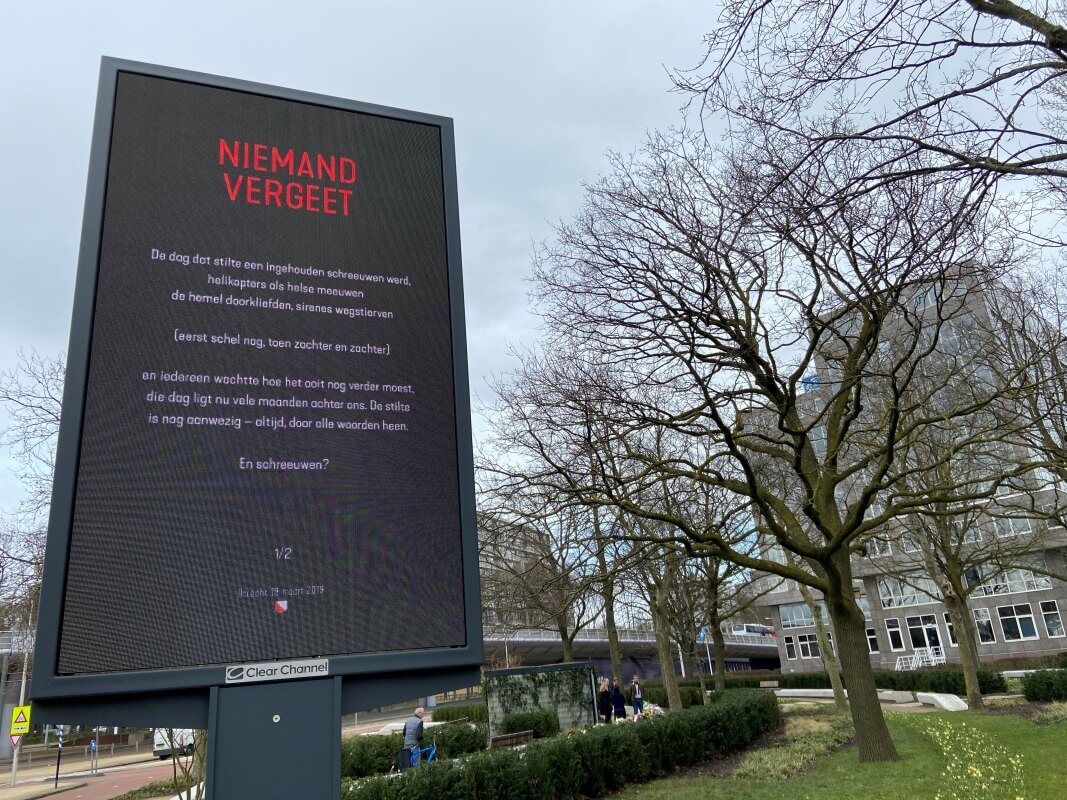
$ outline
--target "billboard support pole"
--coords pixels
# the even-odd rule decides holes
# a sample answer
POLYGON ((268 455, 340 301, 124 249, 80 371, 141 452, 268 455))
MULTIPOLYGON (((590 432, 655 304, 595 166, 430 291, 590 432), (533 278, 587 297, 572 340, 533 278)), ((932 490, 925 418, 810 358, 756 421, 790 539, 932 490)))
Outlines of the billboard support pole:
POLYGON ((217 687, 211 689, 205 783, 206 795, 211 800, 228 800, 245 797, 309 797, 340 800, 340 776, 341 677, 217 687))

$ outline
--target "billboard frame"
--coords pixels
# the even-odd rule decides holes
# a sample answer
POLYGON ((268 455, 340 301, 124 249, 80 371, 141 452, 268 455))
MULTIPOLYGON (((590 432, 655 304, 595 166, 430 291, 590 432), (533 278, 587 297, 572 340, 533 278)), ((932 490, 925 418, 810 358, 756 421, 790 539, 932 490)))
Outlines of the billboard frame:
MULTIPOLYGON (((457 647, 321 656, 330 660, 329 676, 346 678, 376 677, 383 688, 392 683, 399 692, 430 685, 425 682, 436 670, 447 684, 477 676, 483 657, 470 407, 461 264, 454 129, 450 118, 146 63, 103 57, 95 112, 57 451, 30 696, 35 700, 71 711, 83 700, 99 714, 112 696, 118 705, 136 705, 135 694, 175 715, 179 706, 196 707, 197 718, 206 710, 208 690, 225 685, 226 664, 70 675, 58 675, 59 641, 66 585, 96 299, 113 124, 119 75, 127 73, 434 126, 440 131, 453 378, 466 645, 457 647)), ((282 660, 317 657, 315 653, 294 653, 282 660)), ((106 625, 106 609, 101 609, 101 625, 106 625)))

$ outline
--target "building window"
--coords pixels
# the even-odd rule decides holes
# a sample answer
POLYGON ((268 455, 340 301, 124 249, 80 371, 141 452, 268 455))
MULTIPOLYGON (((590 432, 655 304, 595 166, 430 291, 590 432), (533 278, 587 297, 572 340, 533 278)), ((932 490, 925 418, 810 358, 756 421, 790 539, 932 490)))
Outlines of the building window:
POLYGON ((797 636, 797 640, 800 651, 800 657, 805 659, 814 658, 821 658, 821 653, 815 634, 802 634, 797 636))
POLYGON ((787 660, 796 660, 797 658, 796 648, 794 642, 793 637, 789 636, 784 637, 784 642, 787 660))
POLYGON ((932 580, 924 576, 915 574, 902 578, 889 577, 878 579, 879 596, 883 609, 906 606, 926 604, 937 602, 938 590, 932 580))
POLYGON ((954 647, 958 647, 958 643, 953 624, 948 613, 944 613, 943 615, 949 640, 950 646, 954 647))
POLYGON ((919 541, 916 536, 908 532, 904 532, 901 538, 901 543, 903 552, 908 553, 913 553, 918 552, 921 548, 919 541))
POLYGON ((867 628, 866 631, 869 653, 873 654, 880 653, 879 644, 875 628, 867 628))
POLYGON ((999 518, 994 520, 994 524, 996 535, 1000 538, 1009 538, 1030 532, 1030 522, 1028 518, 1022 517, 1017 518, 999 518))
MULTIPOLYGON (((809 627, 814 625, 814 619, 810 607, 805 603, 779 605, 779 610, 782 628, 786 628, 809 627)), ((822 613, 820 608, 820 616, 825 617, 822 613)))
MULTIPOLYGON (((1046 575, 1039 574, 1029 569, 1021 568, 1007 570, 994 574, 987 578, 982 577, 978 569, 971 567, 965 574, 969 585, 980 580, 982 584, 975 589, 975 596, 990 596, 1051 589, 1051 579, 1046 575)), ((1042 570, 1046 567, 1042 564, 1034 564, 1042 570)))
POLYGON ((879 537, 875 537, 868 540, 864 546, 867 557, 871 558, 878 557, 887 556, 892 554, 892 546, 890 540, 879 537))
POLYGON ((911 644, 914 649, 940 647, 941 643, 935 615, 922 615, 905 618, 907 625, 911 644))
POLYGON ((985 644, 996 643, 996 638, 989 610, 985 608, 975 608, 973 613, 978 633, 980 643, 985 644))
POLYGON ((884 620, 890 644, 891 651, 897 652, 905 650, 902 634, 900 627, 899 620, 894 618, 884 620))
POLYGON ((956 540, 965 543, 976 543, 982 541, 981 531, 977 526, 970 522, 967 523, 966 528, 962 522, 951 522, 953 536, 956 540))
POLYGON ((997 608, 1005 641, 1017 641, 1039 638, 1030 604, 1019 604, 1017 605, 1003 606, 997 608))
POLYGON ((1041 601, 1040 607, 1046 631, 1049 638, 1059 638, 1065 636, 1064 626, 1055 600, 1049 601, 1041 601))

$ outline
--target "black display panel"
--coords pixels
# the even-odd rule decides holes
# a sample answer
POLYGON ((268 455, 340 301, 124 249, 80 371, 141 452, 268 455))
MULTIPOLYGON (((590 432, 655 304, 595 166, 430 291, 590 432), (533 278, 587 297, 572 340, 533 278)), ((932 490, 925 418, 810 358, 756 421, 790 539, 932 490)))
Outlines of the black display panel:
POLYGON ((55 676, 165 669, 287 658, 413 651, 467 646, 454 360, 444 162, 441 128, 433 124, 144 74, 118 72, 99 250, 55 676))

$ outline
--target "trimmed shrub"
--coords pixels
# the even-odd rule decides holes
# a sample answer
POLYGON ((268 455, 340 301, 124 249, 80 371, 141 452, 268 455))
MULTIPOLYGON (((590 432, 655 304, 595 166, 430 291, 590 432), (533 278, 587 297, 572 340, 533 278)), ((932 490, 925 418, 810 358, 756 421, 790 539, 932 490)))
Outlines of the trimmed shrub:
POLYGON ((403 745, 403 736, 399 733, 387 735, 356 735, 343 738, 341 742, 341 772, 344 777, 356 778, 386 773, 390 770, 397 752, 403 745))
MULTIPOLYGON (((403 736, 399 733, 385 735, 359 735, 343 738, 341 744, 341 772, 345 778, 358 778, 389 773, 397 752, 403 747, 403 736)), ((487 737, 485 729, 465 723, 456 723, 425 728, 424 743, 433 742, 438 750, 437 757, 441 759, 449 759, 486 749, 487 737)))
MULTIPOLYGON (((954 667, 937 667, 928 669, 901 672, 891 671, 876 671, 874 675, 877 688, 893 690, 935 692, 965 695, 965 688, 962 670, 954 667)), ((760 681, 777 680, 780 688, 795 689, 831 689, 829 676, 822 672, 760 676, 727 676, 727 688, 757 688, 760 681)), ((983 694, 1007 692, 1007 682, 1000 673, 980 668, 978 675, 980 689, 983 694)))
POLYGON ((1022 679, 1023 693, 1026 699, 1031 702, 1067 701, 1067 670, 1038 670, 1022 679))
POLYGON ((450 722, 462 719, 466 719, 473 723, 482 724, 488 724, 488 711, 485 702, 479 702, 459 705, 452 705, 435 708, 432 713, 433 722, 450 722))
POLYGON ((453 724, 432 726, 426 730, 425 735, 426 740, 433 742, 437 750, 437 757, 448 759, 480 751, 486 749, 488 743, 487 728, 466 722, 457 722, 453 724))
POLYGON ((602 726, 529 744, 522 753, 512 750, 492 750, 471 755, 460 762, 450 761, 422 766, 395 777, 343 782, 342 795, 346 800, 522 800, 576 800, 580 796, 593 797, 683 766, 703 762, 718 754, 734 752, 779 724, 779 707, 771 692, 745 690, 727 692, 715 697, 711 703, 628 724, 602 726))
MULTIPOLYGON (((683 708, 688 708, 694 705, 702 705, 699 683, 697 685, 679 684, 679 693, 683 708)), ((654 703, 664 708, 668 707, 667 691, 659 686, 644 688, 644 698, 647 703, 654 703)))
POLYGON ((537 711, 506 714, 503 720, 501 734, 513 733, 532 730, 536 739, 548 738, 557 735, 560 731, 560 725, 557 712, 553 709, 545 709, 537 711))

